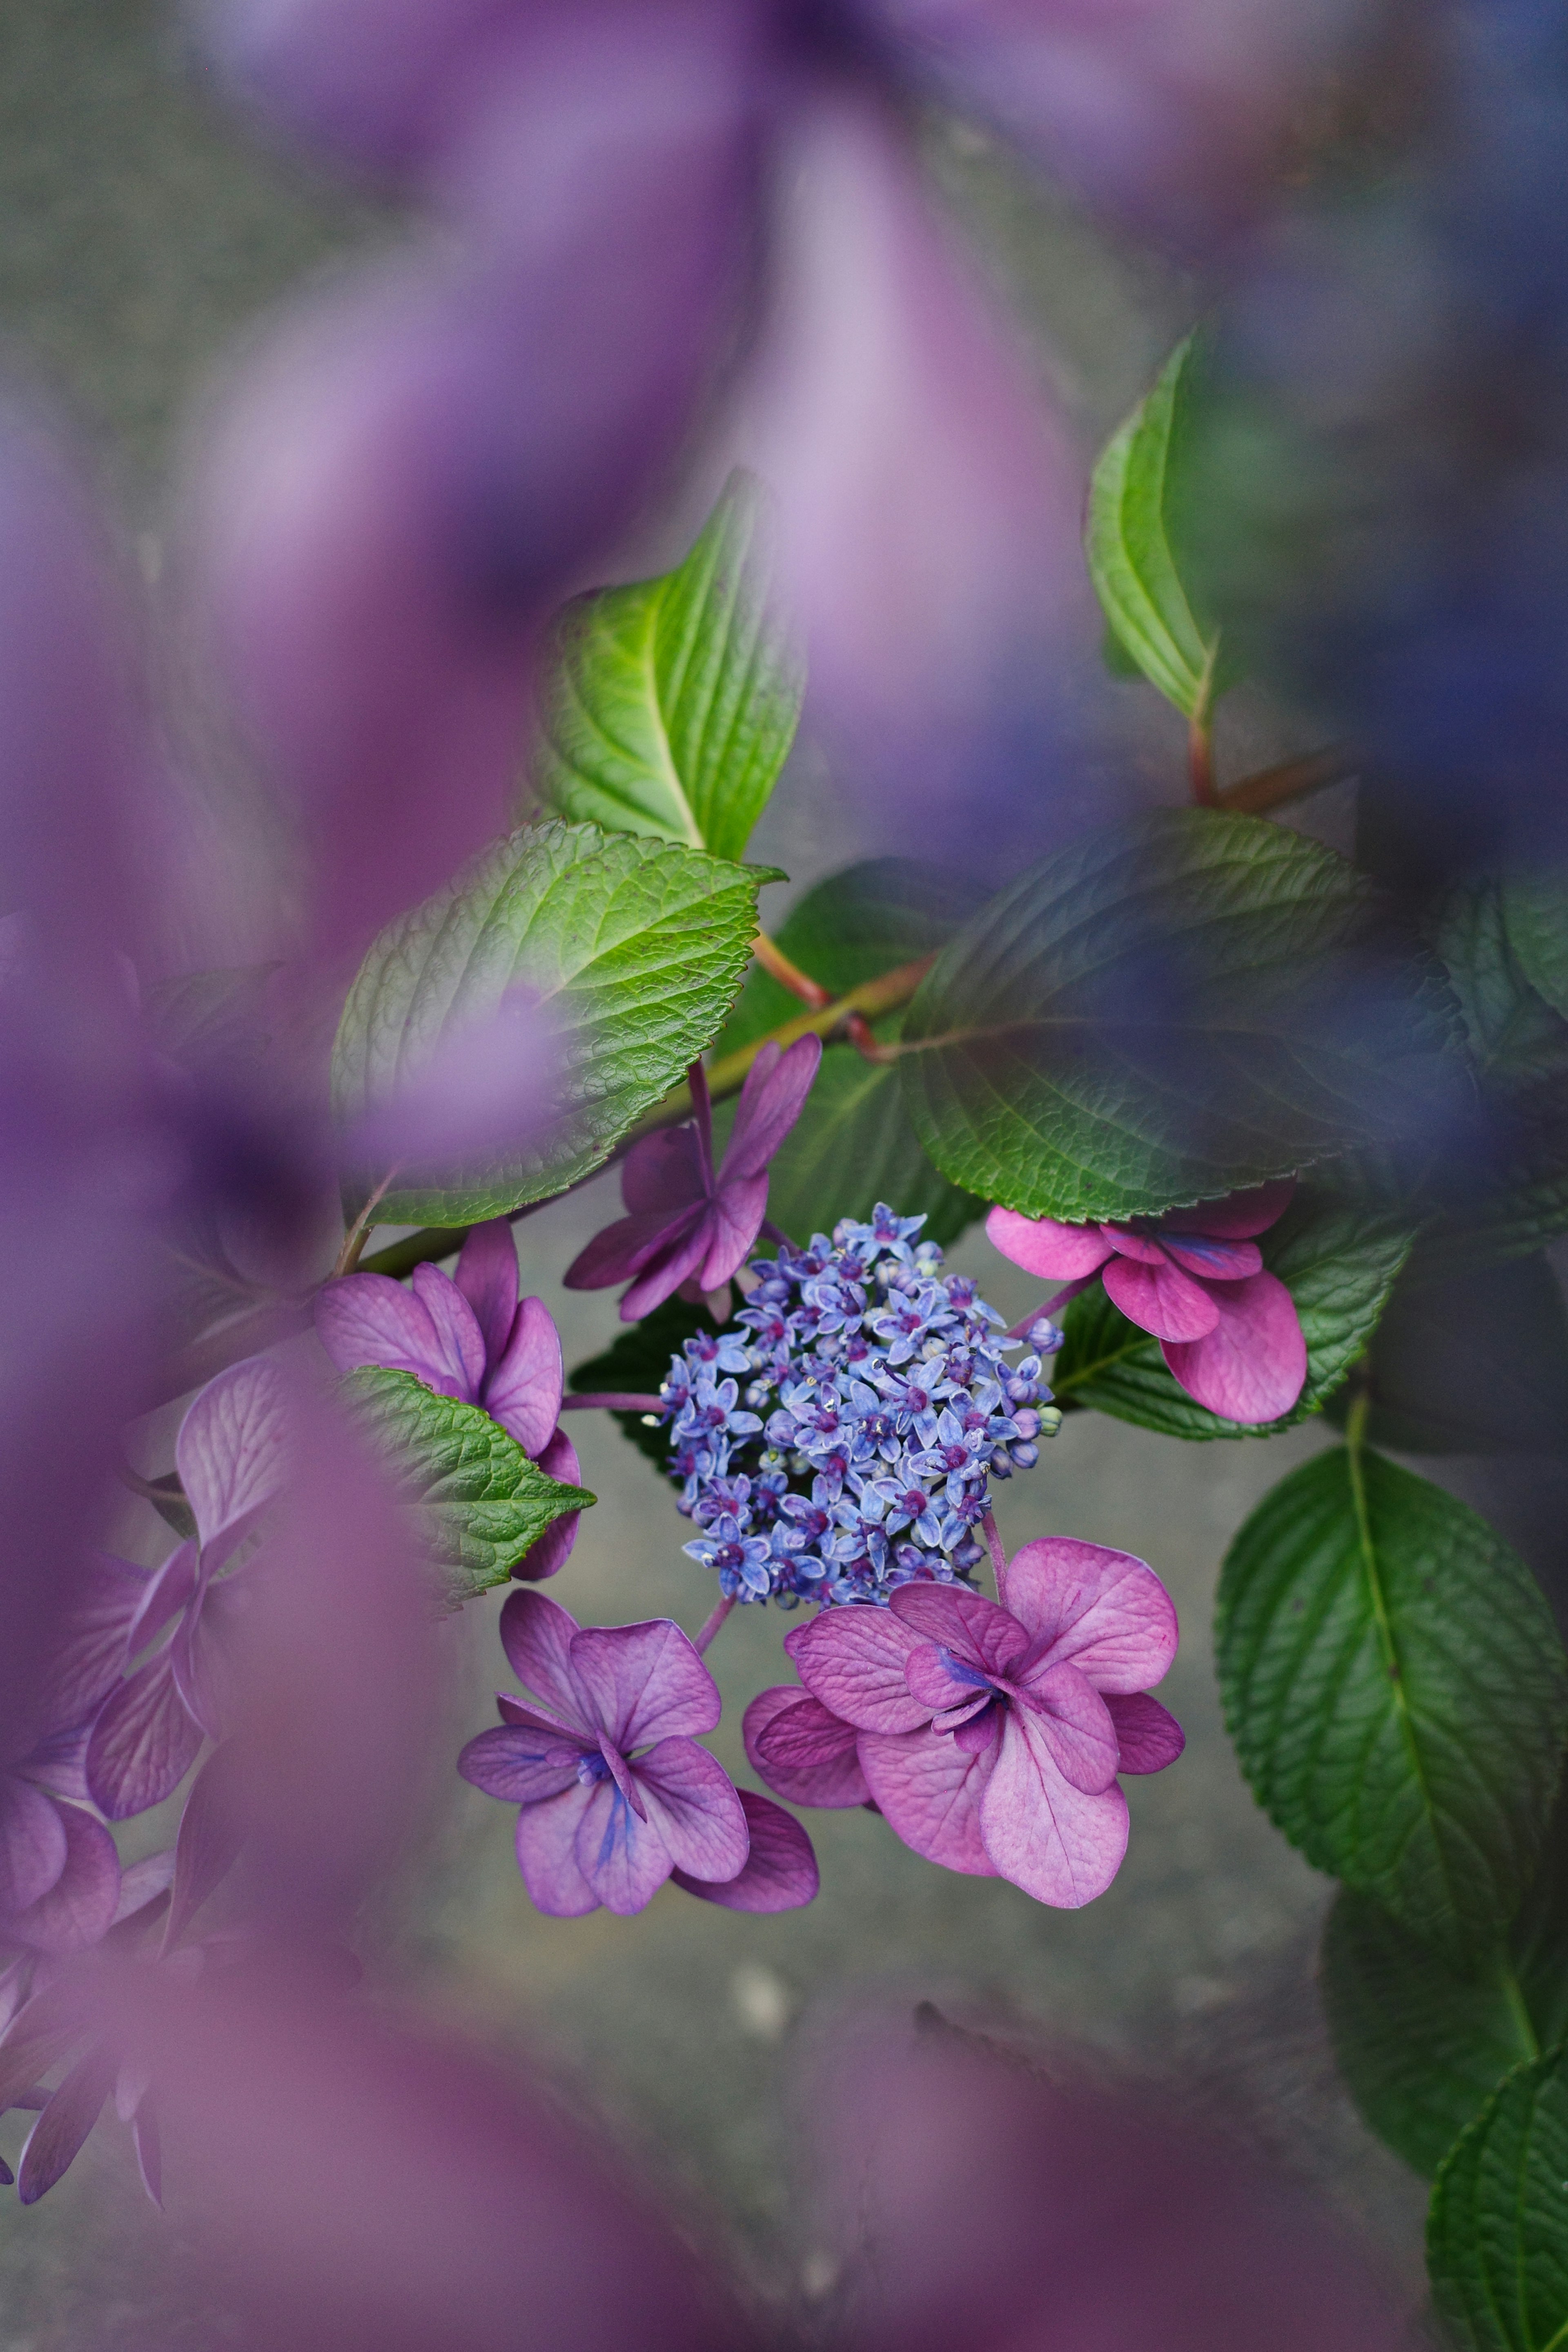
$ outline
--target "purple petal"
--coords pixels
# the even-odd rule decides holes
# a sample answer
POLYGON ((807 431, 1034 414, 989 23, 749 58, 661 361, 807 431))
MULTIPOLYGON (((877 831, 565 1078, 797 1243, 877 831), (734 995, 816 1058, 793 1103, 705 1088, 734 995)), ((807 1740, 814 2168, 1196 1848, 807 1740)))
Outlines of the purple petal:
POLYGON ((520 1682, 574 1729, 579 1730, 594 1744, 597 1734, 590 1725, 585 1696, 572 1667, 571 1643, 579 1629, 574 1619, 558 1604, 535 1591, 524 1591, 510 1594, 501 1611, 499 1628, 504 1652, 520 1682))
POLYGON ((95 2044, 71 2068, 40 2115, 24 2147, 17 2174, 17 2200, 25 2206, 35 2202, 60 2178, 80 2149, 97 2122, 113 2084, 117 2063, 109 2049, 95 2044))
POLYGON ((981 1836, 981 1803, 1000 1750, 992 1741, 978 1754, 964 1753, 951 1738, 923 1729, 895 1737, 866 1732, 859 1740, 860 1760, 871 1795, 900 1839, 916 1853, 951 1870, 975 1876, 998 1874, 981 1836))
POLYGON ((229 1367, 208 1383, 189 1407, 175 1442, 175 1465, 196 1521, 205 1566, 216 1566, 282 1486, 287 1466, 289 1436, 286 1392, 280 1370, 269 1357, 254 1357, 229 1367))
POLYGON ((434 1329, 444 1377, 437 1384, 443 1391, 469 1402, 477 1402, 485 1377, 486 1355, 484 1338, 473 1308, 452 1279, 434 1265, 424 1264, 415 1268, 412 1278, 413 1294, 426 1309, 434 1329))
POLYGON ((244 1842, 244 1817, 240 1797, 240 1778, 245 1769, 242 1756, 232 1744, 216 1749, 198 1772, 184 1807, 176 1838, 169 1908, 163 1933, 164 1950, 177 1944, 206 1899, 221 1883, 235 1862, 244 1842))
POLYGON ((169 1652, 165 1648, 114 1691, 97 1718, 88 1749, 87 1780, 96 1805, 110 1821, 126 1820, 170 1796, 195 1760, 204 1736, 180 1696, 169 1652))
POLYGON ((0 1779, 0 1914, 26 1910, 53 1887, 66 1867, 68 1853, 67 1832, 60 1810, 48 1797, 25 1780, 8 1775, 0 1779))
POLYGON ((1218 1309, 1218 1325, 1206 1337, 1187 1344, 1166 1343, 1162 1349, 1167 1365, 1179 1383, 1208 1410, 1235 1422, 1258 1424, 1275 1420, 1296 1405, 1307 1376, 1307 1351, 1296 1307, 1287 1286, 1266 1270, 1237 1284, 1215 1284, 1209 1292, 1218 1309))
POLYGON ((547 1732, 510 1724, 483 1732, 465 1745, 457 1762, 461 1777, 488 1795, 505 1802, 532 1805, 562 1794, 576 1780, 578 1764, 590 1750, 585 1743, 563 1731, 547 1732))
POLYGON ((1199 1235, 1227 1240, 1248 1240, 1275 1223, 1289 1204, 1297 1187, 1294 1177, 1273 1181, 1217 1200, 1168 1212, 1160 1221, 1162 1234, 1199 1235))
POLYGON ((847 1606, 826 1609, 810 1624, 792 1634, 786 1646, 805 1687, 833 1713, 859 1729, 894 1734, 912 1731, 925 1724, 930 1712, 910 1692, 905 1677, 905 1661, 923 1638, 889 1609, 847 1606))
POLYGON ((991 1208, 986 1220, 986 1236, 1003 1255, 1041 1279, 1068 1281, 1094 1274, 1111 1255, 1111 1248, 1098 1225, 1065 1223, 1050 1218, 1032 1219, 999 1206, 991 1208))
POLYGON ((721 1703, 715 1681, 682 1629, 663 1619, 617 1628, 592 1629, 574 1633, 570 1643, 570 1665, 598 1724, 623 1754, 675 1734, 696 1734, 713 1729, 721 1719, 721 1703))
MULTIPOLYGON (((582 1514, 573 1510, 555 1521, 510 1570, 513 1580, 540 1581, 557 1573, 574 1549, 582 1514)), ((575 1450, 563 1430, 557 1428, 537 1458, 541 1470, 562 1484, 581 1485, 581 1467, 575 1450)))
POLYGON ((510 1221, 503 1217, 488 1220, 469 1230, 457 1261, 454 1281, 474 1312, 483 1337, 487 1362, 492 1366, 500 1362, 511 1333, 519 1301, 519 1269, 516 1241, 510 1221))
POLYGON ((689 1121, 658 1130, 637 1141, 623 1164, 621 1185, 623 1203, 631 1218, 658 1217, 676 1222, 708 1202, 711 1192, 697 1128, 689 1121))
POLYGON ((1102 1279, 1107 1296, 1128 1318, 1160 1339, 1195 1340, 1213 1329, 1219 1319, 1219 1309, 1206 1287, 1163 1257, 1158 1264, 1141 1263, 1124 1255, 1114 1255, 1104 1268, 1102 1279))
POLYGON ((118 1927, 157 1905, 171 1889, 176 1864, 175 1849, 170 1847, 127 1866, 121 1872, 118 1899, 111 1925, 118 1927))
MULTIPOLYGON (((905 1664, 906 1681, 911 1692, 934 1717, 946 1715, 958 1708, 971 1713, 990 1702, 990 1685, 978 1668, 956 1657, 942 1644, 929 1643, 912 1653, 905 1664)), ((954 1727, 945 1721, 937 1727, 944 1731, 954 1727)))
POLYGON ((1076 1790, 1097 1794, 1112 1784, 1119 1768, 1118 1737, 1105 1701, 1075 1665, 1060 1662, 1036 1665, 1018 1678, 1018 1703, 1035 1717, 1031 1728, 1044 1737, 1055 1764, 1076 1790))
POLYGON ((49 1794, 89 1805, 92 1801, 86 1780, 86 1756, 92 1726, 90 1719, 40 1740, 12 1769, 49 1794))
POLYGON ((593 1788, 578 1823, 573 1851, 579 1871, 600 1903, 618 1916, 630 1916, 644 1909, 668 1876, 673 1864, 660 1830, 652 1821, 640 1821, 612 1780, 602 1780, 593 1788))
POLYGON ((773 1040, 762 1046, 743 1085, 731 1136, 719 1173, 720 1190, 738 1180, 761 1177, 803 1109, 820 1065, 823 1048, 819 1037, 809 1035, 796 1040, 784 1051, 773 1040))
POLYGON ((742 1721, 746 1754, 760 1777, 781 1795, 796 1803, 837 1810, 868 1803, 870 1795, 858 1762, 856 1731, 798 1686, 785 1685, 764 1690, 751 1700, 742 1721), (774 1756, 770 1734, 778 1726, 781 1748, 787 1750, 796 1743, 808 1754, 774 1756))
POLYGON ((1240 1280, 1262 1269, 1262 1253, 1256 1243, 1246 1240, 1227 1240, 1198 1235, 1162 1234, 1162 1245, 1171 1261, 1201 1280, 1240 1280))
POLYGON ((68 1612, 61 1623, 49 1671, 45 1730, 62 1731, 86 1725, 125 1669, 131 1629, 148 1594, 149 1571, 100 1551, 92 1555, 72 1594, 68 1612))
POLYGON ((401 1284, 376 1273, 357 1273, 327 1284, 316 1299, 314 1327, 334 1367, 343 1373, 370 1364, 407 1371, 426 1385, 443 1393, 444 1360, 434 1325, 426 1306, 401 1284))
POLYGON ((580 1784, 554 1798, 521 1808, 515 1832, 515 1851, 521 1874, 531 1900, 540 1911, 551 1916, 572 1917, 583 1916, 599 1907, 599 1897, 584 1877, 575 1857, 576 1833, 588 1807, 590 1790, 580 1784))
POLYGON ((14 1913, 4 1920, 4 1936, 38 1952, 58 1957, 89 1948, 100 1940, 116 1918, 121 1892, 121 1867, 113 1839, 101 1823, 81 1807, 61 1803, 57 1809, 65 1834, 66 1854, 63 1867, 50 1887, 29 1907, 14 1913))
POLYGON ((900 1588, 892 1594, 889 1606, 900 1623, 925 1639, 947 1646, 957 1657, 973 1662, 990 1673, 1006 1675, 1029 1646, 1029 1634, 1008 1609, 963 1588, 914 1582, 900 1588))
POLYGON ((1114 1253, 1138 1264, 1158 1267, 1166 1262, 1163 1244, 1151 1234, 1145 1233, 1133 1226, 1101 1221, 1100 1229, 1114 1253))
POLYGON ((717 1214, 711 1204, 697 1213, 691 1223, 669 1247, 652 1257, 621 1300, 618 1311, 622 1321, 637 1321, 666 1300, 697 1273, 710 1247, 717 1214))
MULTIPOLYGON (((487 1412, 512 1435, 530 1458, 537 1458, 545 1448, 558 1423, 563 1383, 562 1348, 556 1327, 540 1297, 529 1297, 517 1309, 504 1350, 484 1382, 481 1400, 487 1412)), ((508 1230, 508 1246, 516 1256, 508 1230)))
POLYGON ((704 1204, 700 1201, 668 1215, 658 1211, 622 1218, 601 1231, 582 1251, 562 1276, 563 1286, 573 1289, 604 1288, 632 1278, 664 1253, 676 1250, 688 1236, 704 1204))
POLYGON ((182 1544, 152 1576, 132 1623, 127 1644, 129 1657, 133 1659, 163 1628, 170 1620, 187 1608, 195 1594, 200 1579, 200 1549, 194 1539, 182 1544))
POLYGON ((249 1577, 243 1572, 220 1583, 205 1582, 196 1605, 188 1610, 170 1642, 168 1653, 180 1695, 194 1719, 208 1736, 221 1739, 233 1725, 236 1703, 236 1662, 241 1654, 243 1624, 255 1592, 249 1577))
POLYGON ((1165 1588, 1146 1564, 1132 1556, 1073 1538, 1039 1538, 1021 1548, 1008 1568, 1007 1587, 1010 1607, 1033 1636, 1037 1655, 1052 1663, 1069 1659, 1100 1693, 1142 1691, 1160 1680, 1175 1656, 1178 1641, 1176 1612, 1165 1588))
POLYGON ((708 1883, 730 1881, 746 1865, 749 1845, 746 1816, 737 1791, 717 1759, 690 1738, 667 1737, 630 1768, 644 1794, 650 1823, 660 1833, 674 1865, 708 1883))
POLYGON ((1184 1736, 1179 1724, 1160 1702, 1147 1693, 1109 1694, 1105 1699, 1119 1744, 1119 1771, 1138 1775, 1159 1771, 1177 1760, 1184 1747, 1184 1736))
POLYGON ((615 1746, 601 1732, 598 1743, 599 1753, 621 1795, 638 1820, 646 1822, 649 1817, 647 1802, 634 1776, 630 1765, 615 1746))
POLYGON ((79 2043, 89 2028, 92 2013, 86 2001, 80 1979, 68 1978, 37 1992, 15 2013, 0 2037, 0 2114, 19 2104, 22 2096, 70 2049, 79 2043))
POLYGON ((753 1177, 726 1178, 714 1199, 705 1223, 706 1252, 698 1278, 704 1293, 711 1293, 729 1282, 752 1253, 766 1213, 769 1185, 765 1171, 753 1177))
POLYGON ((1125 1799, 1117 1784, 1090 1795, 1074 1789, 1058 1767, 1048 1727, 1024 1709, 1014 1709, 1005 1727, 979 1813, 985 1849, 998 1873, 1040 1901, 1056 1907, 1078 1908, 1105 1890, 1116 1874, 1127 1844, 1128 1819, 1125 1799))
POLYGON ((799 1907, 814 1900, 819 1886, 819 1875, 814 1850, 805 1828, 782 1808, 748 1790, 737 1791, 749 1831, 749 1855, 744 1868, 733 1877, 720 1883, 700 1879, 678 1867, 672 1873, 673 1882, 696 1895, 728 1908, 760 1913, 799 1907))

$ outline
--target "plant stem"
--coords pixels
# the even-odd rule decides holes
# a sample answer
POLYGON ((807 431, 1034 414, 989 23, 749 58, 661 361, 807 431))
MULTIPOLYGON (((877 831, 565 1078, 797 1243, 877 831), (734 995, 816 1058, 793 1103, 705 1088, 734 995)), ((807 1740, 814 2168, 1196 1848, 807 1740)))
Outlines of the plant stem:
POLYGON ((1360 763, 1345 746, 1329 746, 1312 753, 1254 773, 1218 793, 1215 803, 1220 809, 1234 813, 1262 814, 1356 775, 1360 763))
POLYGON ((1214 775, 1212 730, 1204 718, 1195 715, 1189 723, 1188 744, 1188 771, 1193 801, 1197 806, 1215 807, 1220 802, 1214 775))
POLYGON ((1004 1335, 1008 1339, 1025 1339, 1035 1322, 1045 1317, 1054 1318, 1056 1309, 1067 1304, 1099 1278, 1100 1270, 1097 1268, 1094 1272, 1070 1282, 1047 1300, 1034 1307, 1004 1335))
POLYGON ((595 1409, 658 1413, 663 1410, 663 1400, 656 1395, 634 1392, 592 1392, 563 1396, 559 1411, 595 1409))
MULTIPOLYGON (((814 1034, 826 1039, 842 1031, 856 1013, 873 1019, 907 1003, 936 958, 931 954, 867 981, 816 1012, 805 1012, 737 1051, 721 1057, 706 1068, 706 1086, 710 1101, 718 1101, 738 1092, 763 1046, 773 1041, 786 1047, 800 1037, 814 1034)), ((427 1227, 369 1255, 363 1262, 366 1269, 400 1278, 418 1265, 455 1255, 469 1228, 427 1227)), ((589 1175, 595 1175, 623 1157, 641 1137, 691 1118, 694 1108, 690 1087, 684 1085, 673 1090, 644 1114, 589 1175)), ((541 1210, 576 1187, 573 1185, 546 1199, 526 1204, 509 1213, 513 1223, 541 1210)))
POLYGON ((883 1045, 877 1040, 864 1015, 858 1012, 849 1014, 845 1024, 845 1032, 848 1040, 868 1062, 877 1065, 891 1065, 899 1059, 899 1048, 893 1045, 883 1045))
POLYGON ((700 1654, 706 1651, 736 1604, 735 1597, 721 1597, 693 1639, 693 1646, 700 1654))
POLYGON ((391 1187, 398 1171, 395 1168, 389 1171, 366 1202, 346 1235, 333 1269, 333 1278, 342 1278, 355 1270, 374 1220, 374 1213, 391 1187))
POLYGON ((995 1578, 998 1602, 1005 1605, 1007 1560, 993 1512, 988 1509, 983 1522, 983 1529, 991 1556, 995 1578))
POLYGON ((792 961, 764 931, 759 930, 752 943, 752 952, 756 961, 787 990, 814 1010, 824 1010, 833 1001, 831 992, 812 979, 792 961))

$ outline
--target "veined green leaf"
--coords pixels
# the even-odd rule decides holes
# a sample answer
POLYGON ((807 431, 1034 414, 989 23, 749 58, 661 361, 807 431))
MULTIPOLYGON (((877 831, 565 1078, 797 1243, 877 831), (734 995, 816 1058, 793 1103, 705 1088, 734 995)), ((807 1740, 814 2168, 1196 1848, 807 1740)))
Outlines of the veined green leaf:
POLYGON ((757 890, 773 870, 737 866, 697 849, 551 821, 500 840, 426 903, 392 923, 372 946, 343 1009, 333 1055, 333 1105, 344 1123, 380 1103, 437 1059, 442 1045, 521 993, 548 1030, 555 1091, 527 1143, 462 1168, 409 1171, 379 1209, 382 1222, 462 1226, 554 1194, 601 1163, 630 1125, 677 1082, 717 1033, 735 996, 755 932, 757 890))
POLYGON ((1254 1795, 1310 1862, 1380 1901, 1414 1934, 1458 1965, 1470 1965, 1512 1918, 1534 1868, 1557 1784, 1568 1717, 1568 1668, 1545 1601, 1521 1559, 1466 1506, 1377 1454, 1347 1446, 1308 1462, 1268 1495, 1234 1539, 1222 1572, 1215 1626, 1226 1720, 1254 1795))
POLYGON ((529 1458, 512 1437, 478 1406, 434 1393, 405 1371, 369 1366, 346 1376, 343 1391, 392 1466, 401 1496, 417 1516, 419 1540, 442 1579, 445 1599, 454 1607, 509 1578, 513 1567, 557 1518, 595 1503, 592 1493, 552 1479, 529 1458))
POLYGON ((1289 1414, 1269 1424, 1249 1425, 1220 1419, 1186 1394, 1166 1368, 1157 1342, 1121 1315, 1098 1284, 1070 1303, 1063 1318, 1065 1343, 1047 1375, 1058 1402, 1083 1404, 1168 1434, 1192 1439, 1270 1435, 1319 1410, 1365 1348, 1411 1248, 1413 1227, 1394 1213, 1360 1212, 1331 1197, 1302 1190, 1276 1226, 1258 1238, 1265 1264, 1291 1291, 1308 1348, 1308 1375, 1300 1398, 1289 1414))
POLYGON ((776 606, 767 496, 754 478, 737 471, 684 562, 660 578, 580 596, 563 609, 552 637, 531 775, 541 800, 563 816, 740 857, 786 757, 795 732, 804 686, 804 664, 776 606))
POLYGON ((1560 868, 1511 875, 1503 887, 1503 904, 1509 942, 1528 982, 1558 1014, 1568 1016, 1568 873, 1560 868))
POLYGON ((1190 719, 1204 724, 1225 681, 1219 676, 1219 631, 1198 615, 1178 545, 1175 507, 1194 341, 1189 334, 1167 361, 1148 395, 1110 441, 1093 472, 1085 533, 1089 574, 1120 650, 1190 719))
POLYGON ((1376 891, 1331 850, 1267 821, 1194 809, 1160 814, 1089 835, 1036 866, 979 911, 943 950, 906 1013, 899 1068, 913 1125, 928 1154, 953 1184, 1023 1213, 1077 1221, 1132 1216, 1226 1193, 1349 1149, 1428 1133, 1471 1082, 1458 1045, 1458 1012, 1436 964, 1388 928, 1376 891))
MULTIPOLYGON (((1461 1009, 1472 1056, 1482 1077, 1493 1086, 1524 1086, 1568 1072, 1568 1024, 1527 977, 1514 938, 1513 887, 1487 880, 1454 890, 1442 906, 1432 943, 1447 971, 1461 1009)), ((1564 961, 1568 967, 1568 939, 1564 941, 1564 961)))
POLYGON ((1428 2217, 1427 2262, 1436 2304, 1459 2343, 1474 2352, 1561 2352, 1568 2343, 1568 2049, 1561 2045, 1508 2076, 1457 2142, 1437 2177, 1428 2217))

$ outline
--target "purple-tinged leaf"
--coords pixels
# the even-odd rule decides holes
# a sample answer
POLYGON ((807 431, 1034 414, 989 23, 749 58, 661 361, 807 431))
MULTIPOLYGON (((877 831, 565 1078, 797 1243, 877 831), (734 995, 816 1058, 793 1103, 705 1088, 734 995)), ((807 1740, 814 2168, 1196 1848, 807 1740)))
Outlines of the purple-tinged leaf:
POLYGON ((616 1628, 584 1630, 573 1634, 570 1646, 571 1667, 579 1685, 591 1703, 598 1724, 624 1754, 674 1735, 695 1735, 714 1729, 721 1717, 721 1701, 714 1680, 686 1633, 670 1621, 659 1620, 616 1628))
POLYGON ((746 1821, 750 1842, 747 1864, 734 1877, 723 1882, 705 1881, 679 1867, 671 1873, 672 1882, 700 1898, 731 1909, 760 1913, 799 1907, 814 1900, 820 1885, 815 1851, 804 1827, 781 1807, 745 1789, 737 1792, 746 1821))
POLYGON ((650 1824, 659 1832, 674 1864, 704 1880, 722 1883, 743 1869, 749 1850, 746 1819, 738 1792, 716 1759, 689 1738, 666 1738, 632 1768, 645 1796, 650 1824))

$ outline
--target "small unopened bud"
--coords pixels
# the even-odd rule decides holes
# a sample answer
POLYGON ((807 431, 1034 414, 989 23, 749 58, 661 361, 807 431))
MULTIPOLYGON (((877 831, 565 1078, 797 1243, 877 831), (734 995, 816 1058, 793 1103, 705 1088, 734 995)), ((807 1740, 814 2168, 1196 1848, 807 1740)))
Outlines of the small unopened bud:
POLYGON ((1021 1468, 1026 1469, 1035 1466, 1038 1459, 1038 1447, 1031 1442, 1015 1443, 1010 1449, 1012 1462, 1021 1468))
POLYGON ((1042 1411, 1038 1417, 1040 1436, 1047 1438, 1054 1437, 1059 1430, 1063 1417, 1060 1408, 1052 1406, 1042 1411))
POLYGON ((1060 1328, 1047 1317, 1041 1316, 1030 1326, 1027 1335, 1028 1341, 1040 1354, 1058 1353, 1064 1344, 1065 1335, 1060 1328))

